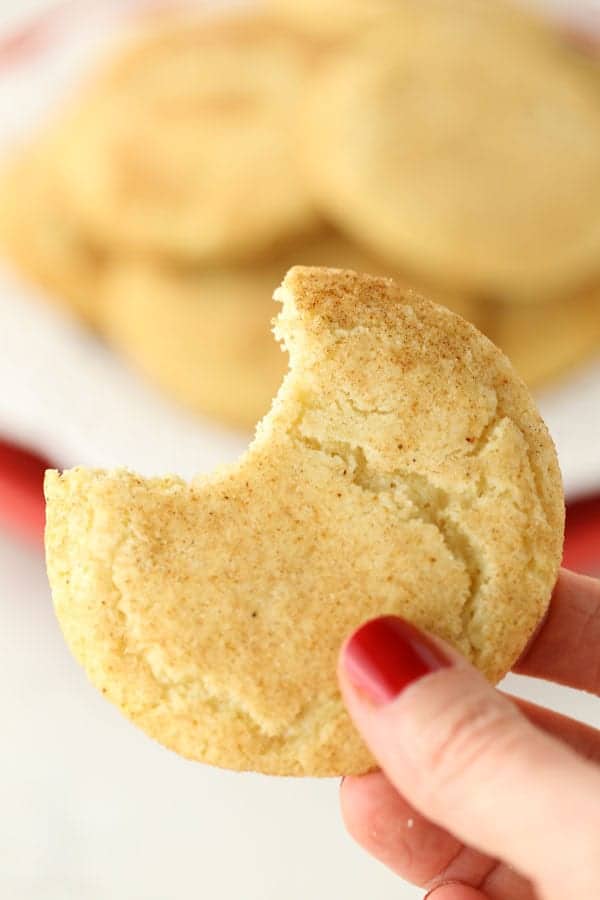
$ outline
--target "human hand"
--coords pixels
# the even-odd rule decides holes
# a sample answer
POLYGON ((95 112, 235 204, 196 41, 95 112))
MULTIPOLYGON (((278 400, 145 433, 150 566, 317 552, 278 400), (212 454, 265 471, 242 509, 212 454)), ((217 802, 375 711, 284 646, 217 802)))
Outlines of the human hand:
MULTIPOLYGON (((386 617, 363 625, 345 644, 340 657, 339 674, 343 696, 354 721, 383 770, 342 781, 341 809, 350 834, 369 852, 406 879, 429 890, 429 900, 591 900, 600 896, 600 731, 540 707, 507 696, 491 687, 473 667, 444 643, 425 635, 395 617, 386 617)), ((600 582, 562 570, 548 616, 514 671, 600 694, 600 582)))

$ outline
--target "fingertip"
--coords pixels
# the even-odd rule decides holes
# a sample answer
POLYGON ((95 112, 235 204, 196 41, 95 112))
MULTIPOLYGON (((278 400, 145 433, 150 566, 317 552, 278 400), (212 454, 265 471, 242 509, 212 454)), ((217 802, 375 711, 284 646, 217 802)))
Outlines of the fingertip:
POLYGON ((380 770, 364 775, 347 777, 344 782, 340 797, 342 815, 345 826, 351 837, 367 850, 377 856, 382 842, 389 844, 390 832, 394 831, 397 823, 412 818, 412 809, 397 793, 380 770))
POLYGON ((485 894, 475 888, 459 883, 461 882, 451 881, 439 884, 430 890, 425 896, 424 900, 488 900, 485 894))
POLYGON ((343 820, 348 831, 355 840, 362 844, 361 836, 366 823, 370 820, 372 812, 380 805, 383 795, 390 790, 384 775, 378 771, 359 776, 347 776, 343 779, 340 789, 340 802, 343 820))
POLYGON ((353 776, 345 779, 341 798, 342 817, 348 834, 366 851, 403 878, 415 884, 429 884, 436 875, 444 871, 460 850, 460 844, 455 838, 420 814, 393 786, 383 772, 376 772, 363 776, 353 776))
POLYGON ((352 776, 345 779, 340 797, 342 816, 346 830, 352 839, 371 855, 404 877, 411 877, 413 865, 412 845, 415 822, 422 820, 403 798, 395 791, 382 772, 378 771, 361 776, 352 776))

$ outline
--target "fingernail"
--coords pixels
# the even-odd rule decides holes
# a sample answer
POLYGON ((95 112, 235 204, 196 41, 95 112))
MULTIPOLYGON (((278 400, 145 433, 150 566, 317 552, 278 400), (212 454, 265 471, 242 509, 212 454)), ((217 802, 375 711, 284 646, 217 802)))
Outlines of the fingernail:
POLYGON ((348 677, 353 686, 374 704, 380 706, 392 701, 410 684, 428 674, 451 665, 450 661, 434 643, 414 626, 399 617, 387 616, 368 621, 355 632, 344 647, 343 664, 348 677))

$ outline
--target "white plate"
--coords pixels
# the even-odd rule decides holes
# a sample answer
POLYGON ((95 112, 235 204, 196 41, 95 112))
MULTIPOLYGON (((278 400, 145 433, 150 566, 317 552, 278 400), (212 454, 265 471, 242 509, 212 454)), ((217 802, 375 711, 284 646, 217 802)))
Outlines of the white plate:
MULTIPOLYGON (((104 466, 126 465, 148 475, 174 471, 186 477, 235 458, 247 443, 248 435, 236 434, 177 410, 129 370, 123 362, 98 341, 61 315, 6 270, 0 272, 0 434, 28 443, 66 467, 77 463, 104 466)), ((57 100, 73 86, 81 72, 106 41, 129 24, 140 3, 88 0, 84 2, 59 4, 32 45, 34 50, 0 63, 0 150, 8 147, 50 113, 57 100)), ((560 386, 539 395, 539 405, 557 444, 567 495, 572 497, 600 490, 600 361, 581 370, 560 386)))

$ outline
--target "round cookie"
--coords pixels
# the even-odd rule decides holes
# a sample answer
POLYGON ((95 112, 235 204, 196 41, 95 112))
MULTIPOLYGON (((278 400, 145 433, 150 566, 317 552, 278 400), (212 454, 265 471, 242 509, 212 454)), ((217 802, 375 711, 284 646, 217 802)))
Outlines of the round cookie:
POLYGON ((114 268, 108 280, 105 296, 105 334, 110 343, 121 352, 146 376, 180 403, 198 413, 215 417, 231 425, 252 428, 267 410, 286 368, 286 359, 271 334, 273 305, 270 293, 282 271, 273 264, 233 269, 203 269, 166 267, 152 262, 123 262, 114 268))
POLYGON ((570 292, 590 279, 600 268, 600 81, 574 50, 530 19, 483 15, 478 4, 469 4, 459 18, 453 3, 400 4, 393 23, 317 70, 304 117, 300 148, 315 197, 342 227, 398 265, 461 289, 520 300, 538 300, 570 292))
POLYGON ((288 33, 262 17, 238 14, 159 30, 115 61, 88 90, 72 118, 70 138, 63 155, 63 169, 74 211, 98 239, 128 248, 193 260, 245 258, 308 228, 316 217, 294 160, 292 128, 299 89, 306 70, 306 59, 301 47, 288 33))
POLYGON ((104 330, 108 340, 154 382, 181 403, 196 412, 213 416, 229 424, 253 429, 261 417, 267 412, 287 367, 287 360, 272 335, 272 321, 275 311, 271 292, 293 262, 377 270, 377 265, 360 250, 341 237, 324 232, 301 244, 289 248, 274 259, 243 266, 225 268, 175 267, 145 260, 126 260, 114 265, 105 282, 104 299, 104 330))
MULTIPOLYGON (((268 5, 276 15, 291 26, 314 37, 328 38, 360 34, 365 28, 385 25, 397 15, 403 15, 416 3, 433 11, 448 11, 453 0, 304 0, 300 3, 295 0, 269 0, 268 5)), ((511 3, 500 0, 461 0, 460 14, 477 12, 479 15, 499 17, 502 22, 509 18, 515 22, 527 20, 530 16, 523 10, 511 3)))
POLYGON ((105 264, 105 255, 87 239, 69 212, 56 171, 56 160, 52 143, 43 141, 21 154, 6 166, 0 177, 0 248, 9 261, 28 279, 41 288, 48 299, 92 324, 97 321, 100 286, 105 264))
POLYGON ((353 33, 368 26, 380 23, 383 18, 394 12, 397 6, 397 0, 335 0, 304 0, 300 3, 295 0, 269 0, 269 6, 275 14, 291 26, 314 37, 323 38, 338 37, 353 33))
POLYGON ((391 280, 331 269, 294 267, 275 296, 282 304, 276 330, 290 352, 290 370, 252 445, 237 464, 189 483, 174 476, 147 480, 125 471, 78 470, 47 474, 47 563, 56 611, 68 643, 96 686, 147 733, 184 756, 225 767, 291 775, 335 775, 363 772, 375 764, 347 716, 336 683, 336 660, 342 641, 360 623, 377 614, 399 614, 449 640, 495 682, 512 666, 546 609, 560 562, 564 515, 560 475, 553 444, 527 390, 502 353, 463 319, 399 287, 391 280))
POLYGON ((491 304, 486 314, 485 325, 481 326, 485 332, 507 355, 518 372, 529 386, 540 386, 562 374, 596 353, 600 353, 600 290, 596 288, 576 297, 535 305, 491 304))

